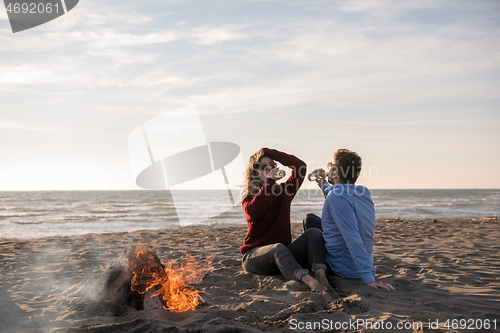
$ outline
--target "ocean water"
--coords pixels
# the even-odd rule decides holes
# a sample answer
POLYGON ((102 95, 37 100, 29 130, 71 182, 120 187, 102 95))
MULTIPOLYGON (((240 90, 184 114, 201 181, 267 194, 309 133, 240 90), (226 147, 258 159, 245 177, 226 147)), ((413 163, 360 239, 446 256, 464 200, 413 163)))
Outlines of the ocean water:
MULTIPOLYGON (((0 237, 26 238, 79 235, 91 233, 125 232, 148 229, 172 229, 180 227, 175 206, 169 191, 134 190, 130 191, 0 191, 0 237)), ((466 189, 464 190, 370 190, 375 206, 377 218, 402 218, 406 219, 493 216, 500 216, 500 190, 466 189)), ((240 204, 222 213, 217 213, 220 209, 220 204, 227 195, 227 191, 184 191, 185 201, 176 205, 189 212, 188 219, 192 217, 195 226, 211 226, 215 227, 247 224, 240 204)), ((307 213, 321 214, 324 199, 319 190, 301 190, 293 201, 291 215, 292 222, 300 222, 307 213)))

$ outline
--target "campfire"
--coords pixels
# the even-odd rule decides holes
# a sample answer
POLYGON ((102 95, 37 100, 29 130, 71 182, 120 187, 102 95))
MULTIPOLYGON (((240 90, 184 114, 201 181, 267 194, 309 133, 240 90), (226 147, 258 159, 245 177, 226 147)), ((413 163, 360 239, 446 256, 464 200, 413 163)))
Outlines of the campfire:
POLYGON ((130 288, 140 294, 149 296, 148 291, 152 290, 155 292, 150 293, 150 298, 159 296, 164 304, 163 308, 173 312, 183 312, 189 310, 194 310, 199 303, 200 296, 199 291, 194 288, 188 288, 189 285, 200 283, 203 277, 211 267, 211 262, 207 263, 203 263, 192 256, 188 254, 176 264, 172 258, 163 266, 154 252, 146 250, 144 246, 138 246, 133 253, 129 254, 129 263, 134 276, 130 288))
POLYGON ((180 260, 176 261, 169 259, 164 265, 154 251, 148 250, 144 245, 128 248, 125 260, 120 264, 110 267, 104 275, 105 283, 96 283, 97 286, 104 285, 100 292, 93 292, 95 298, 99 301, 108 301, 133 307, 138 310, 162 308, 174 312, 182 312, 195 309, 202 299, 199 292, 192 285, 199 284, 212 265, 212 258, 202 261, 188 254, 180 260))

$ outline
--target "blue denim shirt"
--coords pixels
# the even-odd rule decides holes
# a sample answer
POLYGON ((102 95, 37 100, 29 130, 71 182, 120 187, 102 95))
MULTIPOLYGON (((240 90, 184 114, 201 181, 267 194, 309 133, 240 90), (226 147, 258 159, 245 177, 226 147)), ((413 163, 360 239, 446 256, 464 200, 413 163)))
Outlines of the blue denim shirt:
POLYGON ((322 213, 322 220, 323 236, 327 253, 327 262, 333 271, 346 278, 362 278, 365 284, 375 281, 375 271, 372 254, 374 245, 375 215, 374 204, 371 198, 369 190, 363 186, 352 184, 337 184, 333 186, 326 182, 321 188, 326 198, 322 213))

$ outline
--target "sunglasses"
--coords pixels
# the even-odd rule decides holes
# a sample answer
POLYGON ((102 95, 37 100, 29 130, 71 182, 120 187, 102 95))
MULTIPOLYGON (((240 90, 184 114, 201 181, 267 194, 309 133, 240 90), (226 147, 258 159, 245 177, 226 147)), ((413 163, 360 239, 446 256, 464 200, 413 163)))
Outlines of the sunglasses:
POLYGON ((253 166, 255 170, 256 169, 259 168, 264 171, 265 170, 269 167, 272 169, 273 169, 277 167, 277 163, 274 161, 268 164, 270 165, 264 164, 259 163, 261 162, 254 162, 253 166))

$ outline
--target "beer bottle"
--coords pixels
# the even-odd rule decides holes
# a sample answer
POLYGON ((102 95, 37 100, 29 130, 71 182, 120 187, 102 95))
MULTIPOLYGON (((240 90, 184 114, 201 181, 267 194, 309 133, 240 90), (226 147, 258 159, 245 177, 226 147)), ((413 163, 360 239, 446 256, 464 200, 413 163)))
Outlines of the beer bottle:
POLYGON ((277 170, 275 174, 275 179, 277 180, 282 178, 285 177, 286 173, 286 171, 282 170, 277 170))
POLYGON ((327 178, 328 175, 327 172, 323 172, 319 171, 317 172, 311 172, 307 177, 309 181, 316 181, 318 179, 322 179, 327 178))

